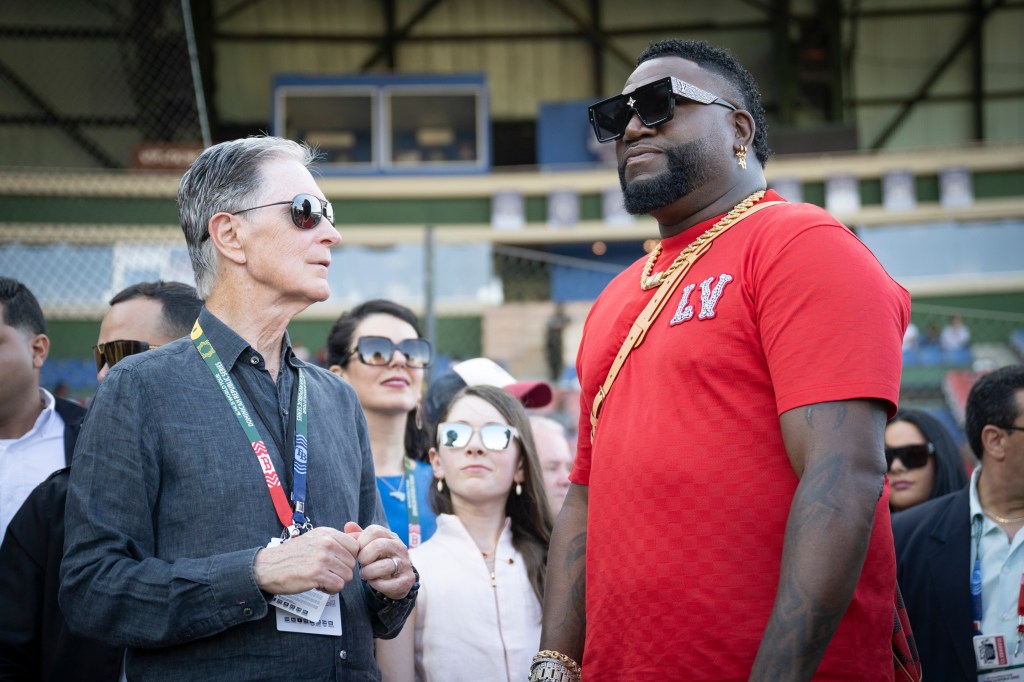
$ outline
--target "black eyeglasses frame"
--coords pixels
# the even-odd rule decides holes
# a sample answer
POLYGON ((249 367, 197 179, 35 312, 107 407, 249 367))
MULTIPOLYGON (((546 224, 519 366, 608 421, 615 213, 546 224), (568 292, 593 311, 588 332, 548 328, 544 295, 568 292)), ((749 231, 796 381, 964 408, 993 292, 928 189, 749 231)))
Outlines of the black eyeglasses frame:
MULTIPOLYGON (((636 114, 646 126, 651 127, 661 125, 673 118, 676 97, 707 105, 717 104, 735 111, 739 109, 723 98, 672 76, 669 76, 638 87, 632 91, 611 97, 591 105, 588 109, 588 115, 598 141, 602 143, 617 140, 623 136, 633 115, 636 114), (598 119, 602 109, 617 108, 624 104, 630 114, 621 121, 621 131, 611 131, 611 135, 604 135, 601 131, 610 127, 600 125, 598 119), (664 87, 668 85, 667 98, 664 103, 666 110, 658 116, 646 117, 641 110, 652 103, 645 98, 657 99, 651 95, 664 87)), ((619 125, 614 116, 605 114, 607 119, 619 125)))
POLYGON ((898 458, 903 464, 906 469, 913 469, 920 468, 927 465, 930 457, 935 455, 936 450, 934 445, 930 442, 922 444, 916 444, 898 447, 884 447, 887 466, 887 471, 891 470, 893 461, 898 458))

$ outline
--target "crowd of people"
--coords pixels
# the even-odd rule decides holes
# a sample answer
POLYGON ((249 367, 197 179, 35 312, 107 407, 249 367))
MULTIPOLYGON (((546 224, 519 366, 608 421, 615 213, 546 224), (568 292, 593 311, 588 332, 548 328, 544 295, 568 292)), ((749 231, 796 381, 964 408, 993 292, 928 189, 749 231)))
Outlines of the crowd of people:
POLYGON ((1024 367, 1000 368, 978 381, 967 401, 967 437, 976 459, 962 457, 951 434, 926 411, 897 408, 909 297, 849 230, 817 206, 789 203, 766 188, 767 126, 756 83, 732 56, 703 42, 666 40, 646 48, 620 94, 590 107, 596 139, 615 144, 626 209, 658 220, 661 245, 618 275, 595 302, 584 327, 568 425, 542 413, 558 392, 546 381, 518 381, 492 359, 474 357, 424 381, 435 354, 413 311, 390 300, 367 301, 340 316, 328 334, 326 368, 302 359, 286 331, 294 316, 327 297, 331 249, 341 242, 332 207, 309 170, 315 158, 306 146, 272 136, 229 141, 205 149, 181 179, 177 205, 197 286, 163 282, 133 285, 111 299, 94 350, 99 388, 87 412, 38 386, 49 343, 41 307, 23 283, 0 277, 0 679, 51 680, 561 680, 921 680, 1000 679, 1023 666, 1018 588, 1024 578, 1024 418, 1024 367))

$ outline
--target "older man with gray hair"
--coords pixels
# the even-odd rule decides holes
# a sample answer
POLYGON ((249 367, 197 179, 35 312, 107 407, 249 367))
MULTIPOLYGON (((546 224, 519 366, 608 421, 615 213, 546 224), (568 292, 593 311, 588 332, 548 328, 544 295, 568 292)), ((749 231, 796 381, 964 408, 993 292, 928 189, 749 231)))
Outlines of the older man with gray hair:
POLYGON ((207 149, 183 175, 179 192, 179 210, 200 296, 207 300, 190 337, 117 362, 100 387, 80 437, 70 483, 60 603, 73 630, 98 634, 110 643, 128 647, 127 677, 144 680, 228 679, 377 680, 380 675, 373 656, 373 638, 397 635, 416 598, 417 580, 405 547, 386 526, 376 488, 366 424, 353 390, 335 376, 296 358, 285 328, 297 313, 330 295, 326 272, 340 236, 333 224, 333 210, 308 170, 313 158, 308 148, 280 138, 263 137, 226 142, 207 149))

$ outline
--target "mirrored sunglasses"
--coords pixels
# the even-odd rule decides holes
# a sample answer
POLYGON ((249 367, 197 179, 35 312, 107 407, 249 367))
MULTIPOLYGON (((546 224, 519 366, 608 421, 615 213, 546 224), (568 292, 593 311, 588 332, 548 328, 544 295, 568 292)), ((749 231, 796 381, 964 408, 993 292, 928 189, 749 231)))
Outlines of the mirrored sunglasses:
POLYGON ((934 445, 930 443, 926 443, 893 448, 885 447, 885 454, 887 469, 891 469, 893 461, 898 458, 906 469, 913 469, 925 466, 928 462, 930 456, 934 454, 935 450, 934 445))
POLYGON ((349 355, 357 355, 363 364, 374 366, 384 366, 389 365, 396 349, 405 357, 407 366, 411 368, 424 368, 430 365, 432 358, 432 345, 427 339, 406 339, 396 344, 390 338, 374 336, 362 336, 357 341, 356 350, 349 355))
POLYGON ((130 340, 115 340, 93 346, 93 353, 97 371, 101 371, 104 365, 112 367, 118 362, 126 357, 143 352, 149 349, 159 347, 142 341, 130 340))
POLYGON ((667 77, 639 87, 628 93, 615 96, 597 103, 589 107, 589 118, 599 142, 609 142, 622 137, 635 112, 645 125, 652 128, 673 119, 676 97, 707 105, 716 104, 735 110, 735 106, 720 97, 674 77, 667 77))
POLYGON ((289 201, 281 201, 244 209, 231 213, 235 215, 271 206, 290 205, 290 214, 293 224, 300 229, 312 229, 320 223, 321 218, 325 218, 331 225, 335 225, 333 208, 330 202, 309 194, 299 194, 289 201))
POLYGON ((438 425, 437 442, 439 447, 461 448, 468 445, 474 433, 479 433, 481 442, 486 449, 493 451, 502 451, 508 448, 513 438, 518 438, 519 434, 516 428, 505 424, 486 424, 478 429, 462 422, 444 422, 438 425))

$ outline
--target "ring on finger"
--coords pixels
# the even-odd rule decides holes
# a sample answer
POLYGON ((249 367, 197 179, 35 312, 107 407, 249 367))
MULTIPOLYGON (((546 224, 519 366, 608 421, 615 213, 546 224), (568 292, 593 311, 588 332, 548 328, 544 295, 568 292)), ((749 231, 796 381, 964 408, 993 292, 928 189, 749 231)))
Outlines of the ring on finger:
POLYGON ((394 569, 391 574, 391 577, 397 576, 400 569, 400 565, 398 560, 394 557, 387 557, 392 561, 394 565, 394 569))

